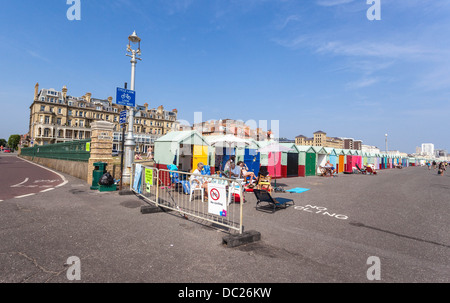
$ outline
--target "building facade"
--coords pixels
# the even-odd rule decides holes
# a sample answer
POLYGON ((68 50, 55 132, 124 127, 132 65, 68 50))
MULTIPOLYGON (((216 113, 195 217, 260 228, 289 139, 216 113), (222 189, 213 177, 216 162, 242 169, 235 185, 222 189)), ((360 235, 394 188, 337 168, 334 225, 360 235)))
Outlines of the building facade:
MULTIPOLYGON (((106 121, 114 124, 114 149, 120 150, 122 130, 119 122, 120 112, 126 109, 124 107, 113 103, 113 98, 101 99, 92 98, 92 93, 87 93, 81 97, 75 97, 68 95, 68 90, 65 85, 60 92, 53 89, 45 89, 39 90, 39 84, 36 83, 33 103, 30 107, 29 134, 30 140, 30 146, 52 144, 91 138, 90 124, 97 121, 106 121)), ((136 153, 146 153, 155 140, 173 130, 178 130, 179 126, 177 119, 178 110, 167 111, 161 106, 156 109, 149 109, 147 103, 142 106, 136 106, 134 132, 136 139, 136 153)))
POLYGON ((263 130, 262 128, 252 127, 243 122, 243 121, 231 119, 225 119, 221 120, 212 120, 196 124, 193 125, 192 129, 196 130, 204 136, 221 135, 226 135, 230 134, 236 136, 240 138, 248 139, 252 138, 258 141, 264 141, 268 139, 268 132, 263 130))
POLYGON ((337 137, 328 137, 326 133, 322 131, 318 131, 313 134, 314 136, 313 138, 309 138, 305 136, 301 135, 296 137, 295 142, 296 145, 305 146, 318 146, 343 149, 342 148, 344 143, 342 139, 337 137))
POLYGON ((422 155, 427 156, 434 156, 435 154, 435 149, 434 144, 430 143, 424 143, 423 145, 422 143, 421 151, 422 155))

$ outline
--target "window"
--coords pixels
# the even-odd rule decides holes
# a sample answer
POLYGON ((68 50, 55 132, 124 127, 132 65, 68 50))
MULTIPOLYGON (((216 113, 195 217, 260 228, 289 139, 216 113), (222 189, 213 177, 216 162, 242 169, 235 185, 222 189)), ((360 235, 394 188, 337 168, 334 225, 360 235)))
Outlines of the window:
POLYGON ((50 117, 46 116, 45 115, 44 122, 45 124, 49 124, 50 120, 50 117))
POLYGON ((60 108, 58 108, 58 114, 62 114, 62 109, 60 108))
POLYGON ((69 116, 72 116, 72 110, 69 110, 68 113, 69 116))
POLYGON ((45 111, 45 106, 41 106, 40 112, 41 111, 45 111))
POLYGON ((61 125, 62 120, 60 119, 62 118, 57 118, 57 125, 61 125))

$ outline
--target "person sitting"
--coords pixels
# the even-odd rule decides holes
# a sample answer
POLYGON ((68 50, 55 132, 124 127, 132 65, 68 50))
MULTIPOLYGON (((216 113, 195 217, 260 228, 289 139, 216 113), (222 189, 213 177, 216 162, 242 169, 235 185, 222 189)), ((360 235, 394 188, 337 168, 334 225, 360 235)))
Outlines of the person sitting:
POLYGON ((325 168, 330 170, 332 175, 334 175, 336 173, 336 169, 330 162, 330 161, 329 159, 325 165, 325 168))
POLYGON ((203 177, 202 172, 204 165, 203 163, 198 163, 197 168, 193 173, 190 178, 189 180, 191 184, 191 186, 194 186, 194 188, 201 188, 205 189, 205 197, 207 200, 208 184, 207 180, 203 177))
POLYGON ((253 184, 253 180, 257 181, 257 179, 256 175, 252 172, 250 172, 247 166, 244 162, 241 161, 236 164, 239 166, 240 166, 242 175, 245 180, 250 177, 249 184, 253 184))
POLYGON ((230 178, 231 179, 236 179, 241 178, 241 170, 240 166, 236 166, 236 163, 233 161, 231 161, 229 170, 226 170, 225 173, 226 177, 230 178))
POLYGON ((224 167, 224 172, 229 171, 230 169, 231 163, 234 162, 235 162, 235 156, 233 156, 235 155, 231 156, 229 160, 226 163, 224 167))

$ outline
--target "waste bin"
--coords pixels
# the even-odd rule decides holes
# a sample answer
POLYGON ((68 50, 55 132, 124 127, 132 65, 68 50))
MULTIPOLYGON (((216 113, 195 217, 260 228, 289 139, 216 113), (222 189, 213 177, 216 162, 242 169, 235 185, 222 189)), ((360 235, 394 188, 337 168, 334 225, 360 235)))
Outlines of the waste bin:
POLYGON ((93 163, 95 168, 93 172, 93 179, 92 183, 91 190, 99 190, 99 182, 102 176, 107 172, 106 169, 107 163, 102 162, 93 163))

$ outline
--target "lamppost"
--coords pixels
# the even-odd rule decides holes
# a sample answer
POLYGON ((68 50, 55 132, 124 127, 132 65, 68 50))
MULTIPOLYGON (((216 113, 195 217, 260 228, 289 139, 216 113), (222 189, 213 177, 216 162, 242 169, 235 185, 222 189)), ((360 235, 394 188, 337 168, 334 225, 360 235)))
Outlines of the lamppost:
MULTIPOLYGON (((124 183, 128 184, 131 180, 131 176, 132 166, 134 162, 135 154, 135 149, 136 145, 134 135, 134 108, 130 106, 128 117, 128 130, 127 137, 125 143, 125 170, 123 178, 124 183)), ((143 60, 140 58, 141 54, 140 45, 141 40, 134 30, 133 34, 128 37, 129 42, 127 48, 127 56, 131 58, 131 85, 130 89, 134 91, 135 89, 135 75, 137 60, 143 60)))

